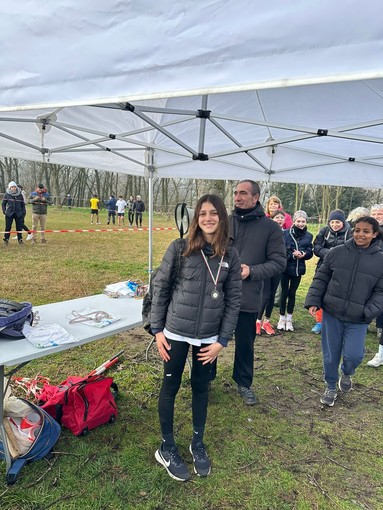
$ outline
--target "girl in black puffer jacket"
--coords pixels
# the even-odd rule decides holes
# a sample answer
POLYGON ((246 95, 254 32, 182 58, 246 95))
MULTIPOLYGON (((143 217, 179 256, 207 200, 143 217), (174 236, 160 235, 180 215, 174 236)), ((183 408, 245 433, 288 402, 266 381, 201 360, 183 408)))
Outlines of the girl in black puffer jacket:
POLYGON ((307 215, 305 211, 299 210, 294 214, 292 227, 288 230, 284 230, 283 233, 287 254, 287 265, 285 271, 282 275, 281 282, 280 317, 277 327, 278 330, 294 331, 292 319, 292 315, 294 310, 296 293, 300 283, 302 275, 306 273, 306 266, 305 261, 311 259, 313 255, 312 235, 307 229, 307 215), (287 307, 287 316, 286 313, 286 305, 287 307))
POLYGON ((322 346, 324 372, 327 385, 325 392, 321 399, 322 404, 333 406, 337 395, 336 385, 343 392, 349 392, 352 386, 351 377, 363 359, 365 340, 368 324, 383 311, 383 253, 380 248, 379 241, 382 236, 378 222, 374 218, 367 216, 356 220, 352 238, 344 244, 333 249, 327 254, 321 266, 315 275, 305 301, 305 307, 309 309, 309 313, 314 317, 318 308, 323 307, 322 346), (339 365, 342 357, 341 371, 339 379, 339 365))
POLYGON ((155 334, 158 351, 164 362, 164 374, 158 406, 162 437, 162 444, 154 456, 174 480, 185 481, 191 477, 188 468, 178 453, 173 434, 174 403, 180 384, 188 352, 192 345, 192 366, 191 375, 193 434, 190 449, 193 459, 195 472, 202 477, 210 473, 211 465, 203 441, 208 401, 208 386, 213 374, 216 358, 233 334, 237 321, 241 300, 241 266, 237 250, 229 245, 229 220, 222 198, 215 195, 205 195, 197 203, 188 238, 180 260, 180 244, 183 240, 174 241, 167 250, 153 282, 153 292, 151 312, 151 330, 155 334))
MULTIPOLYGON (((352 238, 352 228, 346 220, 344 212, 339 209, 337 209, 330 212, 328 220, 328 225, 322 228, 318 233, 314 241, 314 254, 319 258, 316 270, 318 270, 328 252, 335 247, 344 244, 348 239, 352 238)), ((322 326, 322 309, 319 309, 316 313, 315 320, 316 318, 316 323, 312 329, 311 332, 315 334, 320 334, 322 326)))

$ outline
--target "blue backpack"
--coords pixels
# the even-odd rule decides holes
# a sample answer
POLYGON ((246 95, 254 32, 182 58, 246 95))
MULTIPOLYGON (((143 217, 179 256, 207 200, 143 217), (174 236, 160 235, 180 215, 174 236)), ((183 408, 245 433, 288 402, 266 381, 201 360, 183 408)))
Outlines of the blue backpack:
POLYGON ((33 321, 32 304, 28 302, 22 302, 20 303, 6 299, 0 298, 0 338, 13 339, 19 339, 24 338, 22 331, 23 326, 26 321, 31 325, 33 321))
MULTIPOLYGON (((25 464, 41 459, 50 455, 52 450, 60 435, 61 431, 60 425, 45 411, 39 407, 28 401, 21 399, 31 407, 31 410, 39 414, 41 418, 41 427, 36 438, 29 449, 26 453, 15 458, 11 458, 11 465, 6 473, 6 481, 8 485, 13 485, 17 480, 20 471, 25 464)), ((0 438, 0 459, 5 459, 4 449, 2 440, 0 438)))

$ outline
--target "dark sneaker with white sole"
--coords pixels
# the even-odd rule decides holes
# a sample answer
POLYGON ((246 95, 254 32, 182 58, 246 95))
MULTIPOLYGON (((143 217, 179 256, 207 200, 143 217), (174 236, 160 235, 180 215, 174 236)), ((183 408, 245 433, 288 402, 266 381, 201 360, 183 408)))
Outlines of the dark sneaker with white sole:
POLYGON ((205 445, 201 441, 195 445, 191 444, 189 448, 191 454, 192 454, 194 466, 194 471, 198 476, 205 477, 209 475, 211 471, 211 463, 206 451, 205 445))
POLYGON ((257 403, 257 399, 255 394, 254 391, 250 388, 245 387, 238 385, 237 384, 237 388, 239 393, 243 399, 244 403, 247 405, 254 405, 257 403))
POLYGON ((332 389, 326 388, 326 389, 320 400, 321 403, 330 407, 334 406, 335 401, 337 397, 337 393, 336 389, 332 389))
POLYGON ((342 374, 339 380, 338 384, 340 391, 344 392, 348 393, 347 392, 351 391, 352 387, 352 381, 350 376, 345 374, 342 371, 342 374))
POLYGON ((170 477, 178 481, 186 481, 190 479, 191 475, 188 467, 179 454, 177 448, 174 446, 168 450, 164 450, 161 446, 155 453, 155 458, 160 464, 164 466, 170 477))

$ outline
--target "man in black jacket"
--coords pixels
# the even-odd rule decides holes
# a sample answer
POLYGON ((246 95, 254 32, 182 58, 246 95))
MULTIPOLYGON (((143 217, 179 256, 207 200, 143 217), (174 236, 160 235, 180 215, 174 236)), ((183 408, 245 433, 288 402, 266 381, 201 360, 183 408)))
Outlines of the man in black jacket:
POLYGON ((256 397, 252 388, 254 360, 254 344, 256 333, 256 320, 263 301, 262 293, 264 281, 285 270, 286 262, 286 252, 281 229, 278 224, 266 216, 259 201, 260 189, 259 184, 251 180, 244 180, 239 182, 234 193, 235 208, 230 218, 232 238, 241 258, 242 290, 241 306, 237 326, 235 332, 235 356, 233 374, 233 378, 237 385, 239 393, 247 405, 256 405, 256 397))

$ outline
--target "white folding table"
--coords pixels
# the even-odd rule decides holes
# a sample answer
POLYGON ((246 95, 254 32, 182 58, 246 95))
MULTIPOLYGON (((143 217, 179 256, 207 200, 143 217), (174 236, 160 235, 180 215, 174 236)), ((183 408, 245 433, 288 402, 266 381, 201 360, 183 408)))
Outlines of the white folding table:
POLYGON ((47 356, 51 354, 66 350, 98 340, 129 330, 142 324, 141 310, 142 306, 142 300, 128 297, 111 298, 101 294, 82 298, 33 307, 33 312, 39 312, 40 320, 38 325, 59 324, 69 332, 77 341, 73 343, 44 348, 36 348, 27 339, 13 340, 0 339, 0 437, 3 443, 7 473, 11 466, 11 458, 3 424, 4 410, 4 378, 6 365, 20 367, 32 360, 47 356), (70 324, 67 317, 73 310, 80 311, 89 308, 105 312, 122 317, 117 321, 102 328, 87 325, 80 323, 70 324))

